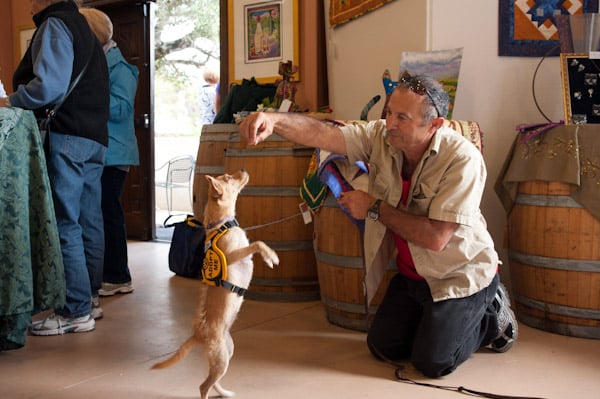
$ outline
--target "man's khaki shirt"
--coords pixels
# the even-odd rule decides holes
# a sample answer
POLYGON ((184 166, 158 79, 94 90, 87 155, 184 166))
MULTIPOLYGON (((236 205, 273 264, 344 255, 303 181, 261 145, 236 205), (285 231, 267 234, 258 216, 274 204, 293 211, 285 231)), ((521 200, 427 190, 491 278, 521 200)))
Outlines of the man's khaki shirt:
MULTIPOLYGON (((413 174, 406 206, 399 206, 407 212, 437 220, 458 223, 458 228, 445 248, 439 252, 430 250, 408 242, 417 272, 427 280, 434 301, 470 296, 489 285, 497 270, 499 259, 480 208, 487 172, 482 155, 474 145, 450 128, 441 126, 434 136, 413 174)), ((341 128, 345 138, 349 164, 360 160, 369 164, 368 192, 397 207, 402 195, 402 177, 403 153, 391 146, 386 137, 385 120, 379 120, 360 125, 349 125, 341 128)), ((395 261, 396 249, 391 232, 380 222, 367 219, 365 225, 364 244, 365 262, 367 270, 366 281, 367 294, 370 301, 383 277, 387 265, 395 261)))

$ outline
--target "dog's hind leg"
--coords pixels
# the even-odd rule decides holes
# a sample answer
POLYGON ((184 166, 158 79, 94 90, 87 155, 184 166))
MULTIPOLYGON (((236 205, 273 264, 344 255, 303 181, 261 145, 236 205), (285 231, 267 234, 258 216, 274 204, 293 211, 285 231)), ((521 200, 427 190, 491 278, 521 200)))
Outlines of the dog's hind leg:
POLYGON ((206 355, 208 362, 209 370, 209 374, 205 380, 200 386, 200 394, 202 399, 208 398, 208 393, 211 387, 214 387, 217 392, 223 397, 229 397, 234 396, 234 392, 222 388, 219 383, 220 379, 224 376, 228 368, 233 348, 233 342, 230 335, 227 333, 225 337, 220 338, 217 342, 209 344, 206 348, 206 355))
POLYGON ((222 387, 219 382, 216 382, 214 385, 215 390, 218 392, 221 397, 227 398, 235 396, 235 392, 222 388, 222 387))
MULTIPOLYGON (((234 352, 234 342, 229 332, 228 331, 225 338, 226 340, 226 346, 228 354, 228 358, 230 361, 233 356, 234 352)), ((214 385, 214 389, 218 392, 221 397, 231 397, 236 394, 232 391, 225 389, 221 386, 218 380, 214 385)))

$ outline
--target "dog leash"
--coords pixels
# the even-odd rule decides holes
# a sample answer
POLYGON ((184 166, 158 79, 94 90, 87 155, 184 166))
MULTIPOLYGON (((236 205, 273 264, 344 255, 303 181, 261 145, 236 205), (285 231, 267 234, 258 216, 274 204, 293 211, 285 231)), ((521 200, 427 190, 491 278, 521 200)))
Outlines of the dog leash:
MULTIPOLYGON (((302 216, 302 212, 298 212, 298 213, 285 217, 278 219, 274 221, 263 224, 251 226, 249 227, 243 228, 244 231, 249 231, 257 229, 266 227, 280 223, 294 218, 300 216, 302 216)), ((322 207, 322 205, 317 206, 319 207, 311 208, 315 212, 322 207)))
POLYGON ((425 387, 457 392, 469 396, 492 399, 546 399, 541 397, 519 396, 504 395, 474 390, 463 386, 448 386, 422 382, 405 377, 401 374, 405 370, 405 366, 397 362, 390 359, 384 355, 375 347, 371 346, 370 349, 374 351, 379 358, 385 362, 391 365, 395 368, 394 374, 398 382, 425 387))
POLYGON ((398 381, 401 382, 425 387, 434 388, 461 393, 469 396, 493 399, 545 399, 540 397, 520 396, 515 396, 495 394, 481 391, 474 390, 461 386, 456 387, 452 386, 447 386, 428 383, 420 382, 407 378, 402 376, 402 370, 403 369, 399 368, 395 370, 395 375, 398 381))

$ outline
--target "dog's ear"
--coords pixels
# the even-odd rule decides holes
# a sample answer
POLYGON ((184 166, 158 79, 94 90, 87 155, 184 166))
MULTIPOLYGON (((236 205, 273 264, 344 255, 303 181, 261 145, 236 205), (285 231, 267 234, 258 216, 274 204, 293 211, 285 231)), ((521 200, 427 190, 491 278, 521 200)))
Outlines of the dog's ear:
POLYGON ((205 176, 209 183, 212 188, 213 188, 214 192, 212 195, 215 199, 223 195, 223 190, 221 186, 220 181, 208 175, 205 175, 205 176))

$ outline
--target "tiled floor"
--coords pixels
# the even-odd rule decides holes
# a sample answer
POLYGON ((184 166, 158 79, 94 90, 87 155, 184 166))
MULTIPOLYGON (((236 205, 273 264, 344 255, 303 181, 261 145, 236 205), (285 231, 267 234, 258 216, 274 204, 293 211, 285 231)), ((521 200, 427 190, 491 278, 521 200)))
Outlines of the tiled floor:
MULTIPOLYGON (((36 398, 51 399, 171 398, 189 399, 198 397, 198 386, 205 376, 207 366, 200 348, 172 368, 158 371, 150 370, 151 365, 174 351, 189 335, 198 281, 175 277, 167 268, 168 243, 130 242, 130 256, 135 288, 135 293, 101 299, 105 315, 93 332, 53 337, 29 337, 23 349, 0 353, 0 399, 36 398)), ((274 303, 246 300, 233 329, 236 350, 229 371, 222 381, 225 388, 234 390, 239 398, 328 398, 455 398, 466 397, 460 393, 405 384, 394 380, 394 367, 373 359, 365 347, 365 334, 331 325, 326 319, 321 302, 274 303)), ((522 326, 520 340, 504 355, 481 350, 451 375, 438 380, 428 380, 408 366, 404 376, 421 381, 500 394, 549 398, 600 398, 600 341, 567 337, 522 326)))

